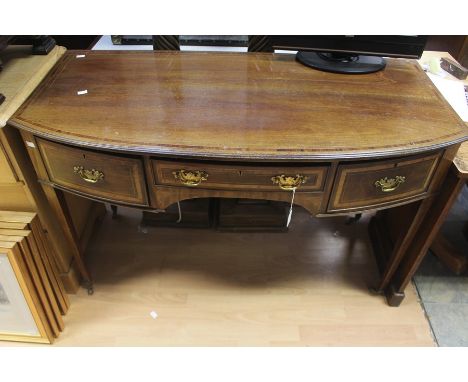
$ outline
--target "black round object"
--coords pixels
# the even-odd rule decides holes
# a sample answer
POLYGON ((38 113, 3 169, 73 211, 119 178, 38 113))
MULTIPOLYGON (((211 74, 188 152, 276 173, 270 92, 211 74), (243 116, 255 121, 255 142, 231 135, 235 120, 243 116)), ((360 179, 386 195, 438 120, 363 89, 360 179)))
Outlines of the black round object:
POLYGON ((363 74, 376 72, 385 68, 386 64, 385 60, 381 57, 360 55, 351 55, 341 54, 325 53, 307 52, 299 51, 296 55, 297 61, 305 65, 319 70, 336 73, 351 74, 363 74))

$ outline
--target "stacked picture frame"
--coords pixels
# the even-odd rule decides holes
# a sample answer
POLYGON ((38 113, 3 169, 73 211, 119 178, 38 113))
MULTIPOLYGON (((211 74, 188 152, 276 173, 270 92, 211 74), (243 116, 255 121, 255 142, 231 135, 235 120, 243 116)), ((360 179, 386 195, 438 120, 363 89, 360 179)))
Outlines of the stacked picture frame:
POLYGON ((52 343, 64 329, 63 315, 67 313, 69 306, 69 300, 61 280, 54 260, 53 249, 48 242, 38 217, 35 213, 23 212, 0 211, 0 340, 45 343, 52 343))

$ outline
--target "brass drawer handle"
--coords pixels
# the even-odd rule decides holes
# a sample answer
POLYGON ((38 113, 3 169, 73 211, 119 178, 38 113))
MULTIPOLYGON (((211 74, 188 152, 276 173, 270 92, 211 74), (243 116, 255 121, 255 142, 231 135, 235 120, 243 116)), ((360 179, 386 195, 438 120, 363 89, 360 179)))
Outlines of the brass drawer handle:
POLYGON ((374 183, 375 187, 380 187, 383 192, 391 192, 395 190, 399 187, 399 185, 405 182, 407 177, 403 176, 396 176, 395 178, 391 178, 389 179, 386 177, 379 180, 374 183))
POLYGON ((191 186, 192 187, 197 186, 203 181, 207 180, 208 176, 206 172, 198 170, 190 171, 182 169, 177 171, 173 171, 173 174, 176 180, 180 181, 183 184, 187 186, 191 186))
POLYGON ((89 170, 83 168, 83 166, 74 166, 73 171, 74 169, 74 173, 78 174, 84 181, 91 183, 96 183, 100 180, 104 179, 104 173, 98 170, 93 169, 89 170))
POLYGON ((294 176, 288 176, 283 174, 281 175, 274 176, 270 179, 272 180, 273 184, 277 184, 282 190, 290 191, 294 190, 300 186, 300 185, 305 183, 308 179, 308 177, 303 175, 297 174, 294 176))

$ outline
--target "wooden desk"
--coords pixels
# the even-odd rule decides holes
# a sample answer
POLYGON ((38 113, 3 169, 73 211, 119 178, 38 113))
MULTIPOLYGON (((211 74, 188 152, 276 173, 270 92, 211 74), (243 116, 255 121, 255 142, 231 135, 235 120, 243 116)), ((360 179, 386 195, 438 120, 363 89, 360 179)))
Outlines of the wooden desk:
MULTIPOLYGON (((399 305, 406 283, 394 284, 395 274, 432 202, 461 142, 468 139, 467 129, 415 62, 397 59, 389 60, 385 71, 367 75, 340 75, 316 71, 301 65, 288 55, 265 54, 153 52, 70 52, 66 54, 36 91, 8 123, 19 128, 49 201, 66 230, 68 241, 76 244, 76 236, 63 200, 63 190, 94 199, 151 210, 161 210, 180 200, 204 197, 231 197, 291 201, 293 188, 297 188, 294 201, 314 216, 321 217, 375 210, 398 210, 393 207, 411 204, 411 216, 407 223, 391 229, 391 248, 379 246, 386 232, 376 228, 374 237, 383 279, 377 289, 386 291, 390 305, 399 305)), ((84 278, 90 281, 79 246, 75 244, 75 257, 84 278)))

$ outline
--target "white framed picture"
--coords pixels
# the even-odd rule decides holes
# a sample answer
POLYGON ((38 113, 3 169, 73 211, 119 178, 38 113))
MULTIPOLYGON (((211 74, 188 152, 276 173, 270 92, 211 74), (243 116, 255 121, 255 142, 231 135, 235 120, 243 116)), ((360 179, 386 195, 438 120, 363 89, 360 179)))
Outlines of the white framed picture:
POLYGON ((24 262, 18 245, 14 243, 0 242, 0 340, 47 343, 52 343, 52 336, 43 310, 24 262))

